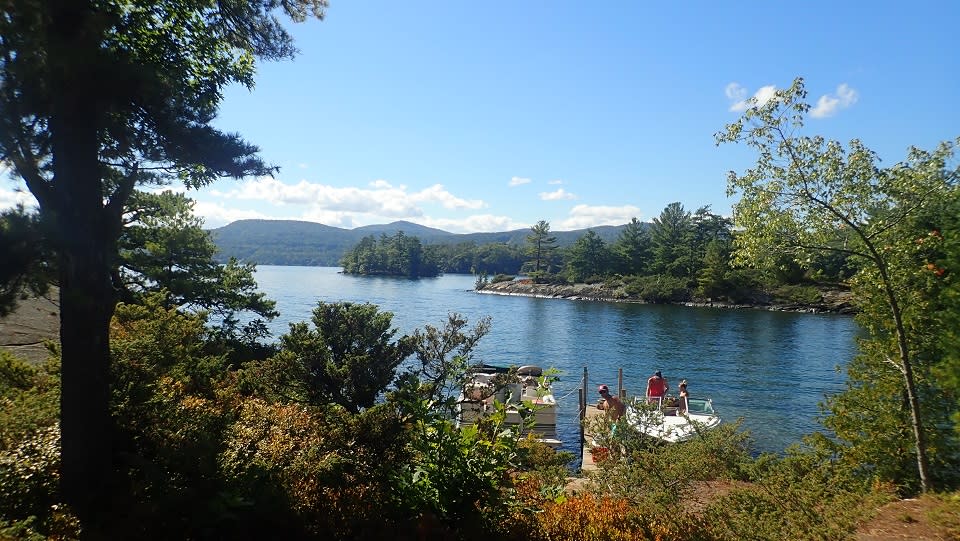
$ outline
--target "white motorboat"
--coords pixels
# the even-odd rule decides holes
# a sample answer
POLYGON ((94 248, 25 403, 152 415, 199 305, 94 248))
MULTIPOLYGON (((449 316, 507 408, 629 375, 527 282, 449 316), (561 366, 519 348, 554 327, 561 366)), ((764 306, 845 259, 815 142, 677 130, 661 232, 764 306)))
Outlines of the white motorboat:
POLYGON ((627 408, 625 418, 631 426, 640 432, 661 441, 673 443, 687 441, 703 431, 711 430, 721 424, 721 419, 714 409, 710 398, 686 398, 660 397, 658 398, 639 398, 627 408))
POLYGON ((503 403, 506 412, 505 425, 517 428, 522 435, 529 430, 540 441, 554 448, 559 447, 562 443, 557 436, 557 405, 551 386, 542 378, 543 370, 537 366, 523 366, 517 369, 515 378, 505 379, 502 375, 509 375, 510 369, 483 365, 472 370, 470 379, 457 401, 457 425, 468 425, 476 423, 480 418, 496 410, 496 403, 503 403), (532 426, 528 429, 524 422, 524 417, 532 414, 534 418, 532 426))

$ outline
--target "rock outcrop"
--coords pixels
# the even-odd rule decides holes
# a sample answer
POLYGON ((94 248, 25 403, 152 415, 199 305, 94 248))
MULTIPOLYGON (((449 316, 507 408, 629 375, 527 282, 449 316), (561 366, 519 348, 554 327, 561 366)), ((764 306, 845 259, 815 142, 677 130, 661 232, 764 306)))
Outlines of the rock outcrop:
POLYGON ((0 347, 22 358, 35 363, 39 363, 45 360, 49 354, 45 345, 47 341, 56 341, 59 337, 59 319, 58 292, 55 288, 51 288, 46 297, 33 297, 20 301, 16 310, 5 318, 0 318, 0 347))

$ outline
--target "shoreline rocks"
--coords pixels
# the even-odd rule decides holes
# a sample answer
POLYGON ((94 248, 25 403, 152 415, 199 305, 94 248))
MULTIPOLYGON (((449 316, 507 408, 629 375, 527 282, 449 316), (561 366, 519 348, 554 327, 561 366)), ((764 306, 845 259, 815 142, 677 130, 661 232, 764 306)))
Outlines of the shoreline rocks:
MULTIPOLYGON (((476 291, 481 294, 486 294, 601 302, 622 302, 642 304, 652 304, 644 300, 630 295, 621 287, 602 284, 537 284, 527 280, 514 280, 487 284, 476 291)), ((831 313, 849 315, 856 313, 851 292, 836 290, 821 290, 821 302, 812 304, 780 303, 773 302, 765 303, 733 303, 703 299, 666 303, 691 307, 734 309, 749 309, 804 313, 831 313)))

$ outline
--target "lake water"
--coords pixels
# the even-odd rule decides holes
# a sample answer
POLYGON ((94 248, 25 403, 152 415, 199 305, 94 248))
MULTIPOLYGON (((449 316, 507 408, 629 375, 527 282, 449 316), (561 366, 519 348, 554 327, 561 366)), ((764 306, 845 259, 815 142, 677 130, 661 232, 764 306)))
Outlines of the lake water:
POLYGON ((317 302, 370 302, 394 314, 394 326, 405 335, 425 325, 442 326, 450 312, 461 313, 472 323, 485 316, 492 316, 491 332, 480 341, 474 360, 497 365, 537 365, 559 369, 562 377, 553 389, 560 403, 558 430, 566 450, 578 452, 577 390, 584 367, 589 371, 588 401, 597 400, 596 386, 601 383, 616 387, 618 368, 624 369, 624 386, 630 395, 644 392, 646 379, 656 370, 661 370, 675 392, 679 379, 688 379, 690 395, 711 397, 724 422, 743 418, 743 426, 752 433, 758 451, 780 452, 803 435, 817 430, 818 403, 827 395, 842 390, 845 377, 839 370, 854 356, 858 328, 849 316, 561 300, 479 294, 473 291, 474 276, 451 275, 419 280, 341 275, 337 267, 258 266, 256 277, 261 290, 276 302, 281 315, 269 326, 276 338, 287 331, 289 322, 308 321, 317 302))

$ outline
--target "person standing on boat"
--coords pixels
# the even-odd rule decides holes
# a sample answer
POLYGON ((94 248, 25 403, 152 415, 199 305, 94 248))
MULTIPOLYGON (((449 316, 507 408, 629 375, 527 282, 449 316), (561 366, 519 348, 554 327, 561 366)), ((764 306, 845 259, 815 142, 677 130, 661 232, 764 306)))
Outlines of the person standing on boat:
POLYGON ((626 406, 619 397, 609 393, 609 389, 607 385, 601 385, 597 388, 603 400, 598 404, 598 408, 606 411, 609 418, 613 421, 615 421, 625 414, 626 406))
POLYGON ((686 379, 682 379, 678 386, 679 390, 679 398, 678 411, 683 412, 687 411, 687 400, 688 398, 687 383, 686 379))
POLYGON ((658 369, 648 380, 646 394, 647 398, 661 398, 665 395, 669 386, 667 380, 662 377, 662 372, 658 369))

